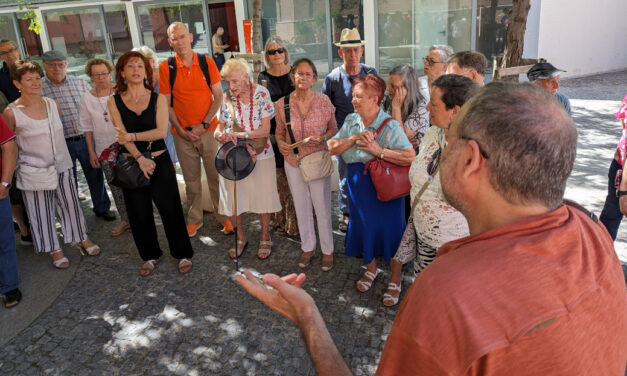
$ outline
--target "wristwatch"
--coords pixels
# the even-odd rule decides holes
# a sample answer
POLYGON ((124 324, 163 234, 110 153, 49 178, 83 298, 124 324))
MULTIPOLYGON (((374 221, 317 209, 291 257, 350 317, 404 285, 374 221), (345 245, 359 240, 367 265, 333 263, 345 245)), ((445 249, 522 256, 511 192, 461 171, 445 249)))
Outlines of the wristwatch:
POLYGON ((616 190, 616 196, 619 197, 623 196, 627 196, 627 191, 623 190, 616 190))
POLYGON ((202 124, 204 129, 206 130, 210 128, 210 123, 204 122, 204 121, 200 123, 202 124))
POLYGON ((9 182, 1 182, 2 185, 8 190, 10 190, 12 186, 13 185, 9 182))

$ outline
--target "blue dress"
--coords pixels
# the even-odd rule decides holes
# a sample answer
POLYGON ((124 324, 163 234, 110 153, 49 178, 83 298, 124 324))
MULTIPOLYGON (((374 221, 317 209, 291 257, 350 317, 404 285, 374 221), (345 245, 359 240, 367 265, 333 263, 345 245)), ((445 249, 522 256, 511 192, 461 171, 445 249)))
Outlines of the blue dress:
MULTIPOLYGON (((404 197, 383 203, 377 199, 376 191, 368 173, 364 175, 365 162, 373 158, 370 153, 359 150, 354 146, 343 153, 342 157, 347 164, 347 178, 349 197, 349 207, 351 215, 345 242, 345 255, 350 256, 363 256, 365 265, 371 263, 376 256, 383 256, 385 261, 389 262, 396 252, 406 225, 404 213, 404 197)), ((377 138, 379 145, 388 149, 404 150, 413 148, 411 144, 397 121, 393 120, 388 122, 377 138)), ((334 138, 346 138, 367 130, 375 132, 383 121, 390 116, 381 110, 376 120, 369 126, 365 128, 359 115, 355 113, 348 115, 342 128, 334 138)))

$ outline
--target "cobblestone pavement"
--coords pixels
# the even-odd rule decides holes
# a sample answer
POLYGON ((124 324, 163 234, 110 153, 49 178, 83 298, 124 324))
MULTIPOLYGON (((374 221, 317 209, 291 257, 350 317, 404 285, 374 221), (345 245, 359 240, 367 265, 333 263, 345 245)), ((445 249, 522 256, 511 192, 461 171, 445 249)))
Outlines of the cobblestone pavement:
MULTIPOLYGON (((249 296, 231 279, 235 267, 226 252, 234 239, 220 234, 218 224, 211 214, 205 213, 205 225, 192 241, 195 251, 193 270, 187 275, 177 274, 175 260, 168 255, 163 230, 159 236, 165 255, 152 276, 143 279, 138 272, 141 262, 129 232, 118 238, 109 238, 109 231, 114 225, 95 218, 84 203, 90 235, 104 249, 101 256, 82 259, 74 276, 51 306, 25 329, 8 342, 0 352, 0 374, 11 375, 218 375, 311 375, 315 373, 298 330, 291 324, 249 296)), ((343 257, 343 235, 335 234, 336 264, 331 273, 320 272, 320 253, 307 271, 308 279, 304 287, 316 300, 340 351, 357 375, 373 374, 396 311, 382 306, 381 300, 389 274, 387 268, 383 278, 379 277, 370 292, 361 295, 353 286, 363 272, 362 259, 343 257)), ((605 177, 620 131, 612 115, 627 89, 627 71, 564 81, 562 92, 571 97, 580 133, 580 145, 575 169, 566 192, 599 214, 605 195, 605 177)), ((274 235, 274 252, 268 261, 259 261, 256 256, 260 225, 256 216, 246 215, 245 222, 250 244, 242 258, 242 266, 280 275, 298 271, 299 242, 274 235)), ((625 261, 626 242, 619 240, 616 247, 625 261)), ((33 252, 19 245, 18 252, 33 252)), ((623 229, 618 238, 626 239, 623 229)), ((68 248, 68 252, 77 252, 76 248, 68 248)))

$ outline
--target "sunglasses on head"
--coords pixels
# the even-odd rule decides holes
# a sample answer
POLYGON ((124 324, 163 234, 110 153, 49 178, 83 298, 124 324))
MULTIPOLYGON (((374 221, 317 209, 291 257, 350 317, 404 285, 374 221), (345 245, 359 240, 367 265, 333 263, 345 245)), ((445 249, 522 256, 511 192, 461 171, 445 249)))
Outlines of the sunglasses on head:
POLYGON ((285 51, 285 49, 283 48, 277 48, 279 49, 269 50, 267 51, 268 55, 275 55, 277 53, 283 54, 285 51))

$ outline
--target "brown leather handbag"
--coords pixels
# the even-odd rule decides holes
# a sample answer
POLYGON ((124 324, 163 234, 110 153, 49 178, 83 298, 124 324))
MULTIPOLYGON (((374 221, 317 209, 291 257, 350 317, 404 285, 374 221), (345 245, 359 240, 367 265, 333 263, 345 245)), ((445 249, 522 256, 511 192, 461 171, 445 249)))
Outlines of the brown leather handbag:
MULTIPOLYGON (((365 176, 368 172, 377 193, 377 197, 380 201, 385 202, 390 201, 408 195, 411 189, 411 185, 409 179, 409 170, 410 166, 400 166, 376 157, 367 162, 364 169, 365 176)), ((374 135, 375 141, 385 126, 392 118, 390 117, 384 120, 374 135)))
MULTIPOLYGON (((226 96, 231 117, 233 121, 233 132, 241 132, 245 131, 237 122, 235 117, 234 108, 234 104, 232 103, 230 91, 226 91, 226 96)), ((260 138, 248 139, 247 141, 255 150, 256 154, 261 154, 264 150, 267 143, 268 137, 260 138)), ((253 102, 249 105, 253 106, 253 102)))

